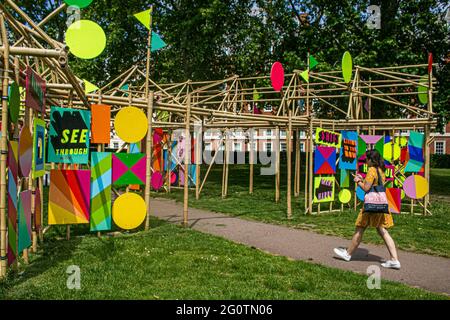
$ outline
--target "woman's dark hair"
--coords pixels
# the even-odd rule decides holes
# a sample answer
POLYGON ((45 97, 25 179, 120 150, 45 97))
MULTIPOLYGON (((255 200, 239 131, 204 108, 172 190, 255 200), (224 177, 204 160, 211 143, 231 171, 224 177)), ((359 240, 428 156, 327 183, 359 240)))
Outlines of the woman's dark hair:
POLYGON ((378 151, 374 149, 375 150, 368 150, 366 153, 366 157, 369 168, 370 167, 380 168, 383 171, 385 171, 385 167, 384 160, 378 151))

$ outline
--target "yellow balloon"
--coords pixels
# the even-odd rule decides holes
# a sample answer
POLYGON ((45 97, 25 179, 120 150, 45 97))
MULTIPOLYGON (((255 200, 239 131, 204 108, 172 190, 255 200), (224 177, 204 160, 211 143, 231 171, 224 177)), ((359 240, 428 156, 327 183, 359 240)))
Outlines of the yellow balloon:
POLYGON ((130 230, 134 229, 138 227, 142 224, 145 219, 146 215, 146 205, 144 199, 140 196, 134 193, 125 193, 116 199, 113 205, 112 212, 112 217, 116 225, 122 229, 126 230, 130 230))
POLYGON ((100 55, 104 50, 106 46, 106 36, 102 28, 95 22, 88 20, 78 20, 69 26, 66 32, 65 39, 71 53, 80 58, 85 59, 92 59, 100 55))
POLYGON ((115 129, 118 136, 124 141, 128 143, 135 143, 141 141, 145 136, 148 130, 148 123, 146 115, 139 109, 132 106, 121 109, 116 116, 114 123, 115 129))
POLYGON ((351 190, 346 189, 342 189, 339 193, 338 197, 340 202, 344 204, 350 203, 352 195, 350 191, 351 190))

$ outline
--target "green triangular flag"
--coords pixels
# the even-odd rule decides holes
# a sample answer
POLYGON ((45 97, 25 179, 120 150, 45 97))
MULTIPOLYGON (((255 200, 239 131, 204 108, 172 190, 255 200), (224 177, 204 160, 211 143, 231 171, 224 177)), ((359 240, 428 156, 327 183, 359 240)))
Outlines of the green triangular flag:
POLYGON ((88 81, 84 79, 83 78, 85 89, 85 94, 88 94, 98 90, 99 88, 95 85, 88 81))
MULTIPOLYGON (((121 88, 120 86, 120 90, 125 91, 129 91, 129 84, 124 84, 121 88)), ((128 97, 128 93, 126 93, 125 96, 128 97)))
POLYGON ((314 69, 319 63, 318 62, 311 54, 309 57, 309 66, 310 70, 314 69))
POLYGON ((309 82, 309 74, 307 70, 305 71, 304 71, 300 74, 303 79, 307 82, 309 82))
POLYGON ((151 51, 154 52, 163 48, 167 45, 166 44, 157 33, 153 32, 152 33, 152 42, 151 51))
POLYGON ((150 9, 143 11, 133 15, 136 17, 149 31, 150 29, 151 21, 151 17, 152 9, 150 9))
POLYGON ((253 99, 254 101, 258 101, 260 99, 260 95, 256 89, 254 89, 253 94, 253 99))

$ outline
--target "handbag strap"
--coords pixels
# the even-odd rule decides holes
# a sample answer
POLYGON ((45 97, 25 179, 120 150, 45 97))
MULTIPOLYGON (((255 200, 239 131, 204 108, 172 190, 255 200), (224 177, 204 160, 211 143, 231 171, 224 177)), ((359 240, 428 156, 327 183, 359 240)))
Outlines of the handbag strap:
POLYGON ((381 168, 376 168, 377 174, 377 185, 379 186, 383 186, 383 182, 380 174, 379 173, 379 169, 381 168))

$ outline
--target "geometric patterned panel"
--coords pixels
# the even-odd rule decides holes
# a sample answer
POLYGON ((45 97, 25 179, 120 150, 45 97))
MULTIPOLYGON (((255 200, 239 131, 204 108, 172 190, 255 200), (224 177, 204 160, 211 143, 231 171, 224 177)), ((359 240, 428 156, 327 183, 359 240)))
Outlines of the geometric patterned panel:
POLYGON ((85 224, 89 223, 90 211, 90 180, 91 170, 51 170, 50 177, 49 207, 48 208, 48 225, 85 224))
POLYGON ((142 153, 131 154, 123 153, 117 153, 112 155, 112 177, 113 185, 118 186, 130 185, 131 184, 144 185, 146 178, 146 155, 142 153))
POLYGON ((91 155, 91 206, 90 227, 90 231, 94 232, 97 231, 106 231, 111 229, 111 195, 112 173, 112 154, 107 152, 93 152, 91 155))
POLYGON ((336 170, 336 148, 332 147, 317 146, 314 155, 314 174, 335 174, 336 170))

